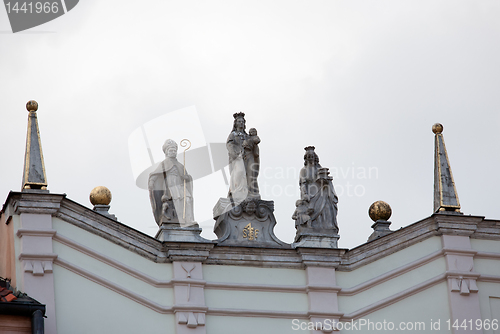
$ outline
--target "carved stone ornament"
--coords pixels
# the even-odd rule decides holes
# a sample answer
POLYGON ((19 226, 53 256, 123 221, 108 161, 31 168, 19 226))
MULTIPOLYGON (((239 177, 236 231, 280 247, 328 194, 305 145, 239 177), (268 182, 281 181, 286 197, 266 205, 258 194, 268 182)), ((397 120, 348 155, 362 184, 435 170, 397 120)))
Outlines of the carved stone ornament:
POLYGON ((329 174, 328 168, 323 168, 319 163, 319 158, 315 152, 315 146, 309 146, 305 148, 304 165, 300 172, 299 179, 301 198, 296 203, 296 209, 292 217, 295 221, 295 226, 297 230, 294 247, 303 247, 337 248, 337 241, 339 238, 337 220, 337 210, 338 198, 335 192, 332 181, 333 179, 329 174))
POLYGON ((162 148, 165 154, 165 158, 149 176, 148 186, 153 213, 156 221, 160 228, 156 236, 156 238, 162 241, 178 241, 201 242, 209 242, 200 236, 201 230, 194 219, 193 194, 192 178, 187 171, 185 167, 177 159, 177 143, 171 139, 167 139, 162 148))
POLYGON ((214 227, 214 231, 218 237, 217 241, 219 245, 249 246, 252 247, 277 247, 286 246, 287 244, 281 241, 275 236, 273 231, 276 221, 273 213, 274 209, 274 202, 254 199, 248 199, 236 206, 228 199, 221 198, 214 209, 214 218, 216 222, 214 227))
POLYGON ((260 139, 257 134, 257 130, 253 127, 246 133, 246 125, 245 114, 241 112, 233 115, 234 119, 233 128, 227 139, 226 144, 229 160, 230 182, 228 197, 237 205, 248 198, 255 199, 260 199, 259 189, 257 180, 260 168, 260 158, 259 147, 260 139))
POLYGON ((253 128, 246 132, 246 122, 244 113, 240 112, 233 115, 234 119, 233 128, 227 139, 226 146, 228 151, 230 178, 228 197, 219 199, 213 210, 213 216, 216 221, 214 231, 218 237, 217 244, 222 245, 261 247, 280 247, 289 245, 277 239, 273 231, 276 221, 273 213, 274 209, 274 202, 261 199, 257 182, 260 166, 259 147, 260 139, 257 134, 257 130, 253 128))

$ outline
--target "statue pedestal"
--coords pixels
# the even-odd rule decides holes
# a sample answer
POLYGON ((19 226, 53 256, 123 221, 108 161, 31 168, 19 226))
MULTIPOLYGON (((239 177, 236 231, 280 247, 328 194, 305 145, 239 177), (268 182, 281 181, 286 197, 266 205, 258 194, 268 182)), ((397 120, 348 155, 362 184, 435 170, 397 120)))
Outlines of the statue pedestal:
POLYGON ((394 231, 391 231, 389 227, 391 224, 391 222, 386 220, 380 219, 379 219, 371 226, 374 230, 374 232, 369 236, 368 241, 374 240, 386 235, 390 234, 394 231))
POLYGON ((157 239, 161 241, 176 242, 212 242, 200 236, 200 234, 202 231, 198 224, 187 227, 181 227, 178 223, 166 222, 162 222, 160 228, 155 237, 157 239))
POLYGON ((283 242, 276 237, 273 230, 276 222, 273 212, 274 210, 274 202, 257 199, 247 199, 240 204, 236 205, 226 198, 220 198, 213 210, 215 221, 214 232, 218 237, 217 243, 220 245, 243 246, 248 247, 285 247, 290 245, 283 242))
POLYGON ((340 237, 335 230, 331 229, 321 229, 299 226, 297 230, 295 241, 292 245, 293 248, 301 247, 318 248, 338 248, 337 244, 340 237))

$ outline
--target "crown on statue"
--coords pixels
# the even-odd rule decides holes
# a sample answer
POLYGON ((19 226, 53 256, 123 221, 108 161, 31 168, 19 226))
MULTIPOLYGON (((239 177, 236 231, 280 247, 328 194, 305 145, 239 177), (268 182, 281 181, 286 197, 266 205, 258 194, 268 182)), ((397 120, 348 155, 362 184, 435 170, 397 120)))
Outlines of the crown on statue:
POLYGON ((314 146, 308 146, 304 148, 306 151, 311 150, 313 150, 314 152, 315 148, 314 146))
POLYGON ((241 112, 237 113, 235 113, 234 112, 233 117, 236 119, 240 117, 244 118, 245 117, 245 113, 241 112))

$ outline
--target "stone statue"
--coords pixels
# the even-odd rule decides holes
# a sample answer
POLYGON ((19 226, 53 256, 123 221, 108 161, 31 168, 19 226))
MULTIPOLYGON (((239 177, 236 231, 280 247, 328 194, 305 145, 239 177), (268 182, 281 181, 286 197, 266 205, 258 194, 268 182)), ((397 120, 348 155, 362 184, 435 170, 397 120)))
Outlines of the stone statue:
POLYGON ((249 192, 249 196, 252 198, 260 198, 258 184, 257 180, 259 172, 260 167, 259 148, 260 139, 257 135, 257 130, 254 128, 250 128, 248 137, 243 143, 245 165, 246 167, 247 181, 249 192))
POLYGON ((292 214, 292 219, 295 220, 295 224, 296 230, 299 226, 304 225, 308 227, 312 227, 310 223, 310 216, 307 214, 308 210, 308 206, 307 206, 309 203, 303 200, 297 200, 296 203, 296 207, 297 207, 293 215, 292 214))
POLYGON ((246 127, 245 114, 240 112, 233 115, 234 119, 233 129, 228 138, 226 144, 228 151, 229 158, 230 184, 228 197, 237 204, 248 198, 256 199, 260 199, 259 190, 257 180, 260 166, 259 151, 258 145, 260 141, 256 130, 252 128, 249 135, 245 131, 246 127))
POLYGON ((305 148, 304 165, 300 172, 299 186, 300 185, 301 200, 297 202, 297 208, 292 218, 296 220, 296 228, 311 228, 318 231, 324 231, 329 230, 338 233, 337 217, 338 207, 337 209, 338 199, 333 186, 332 179, 329 175, 328 168, 322 168, 319 162, 319 158, 315 152, 313 146, 309 146, 305 148))
POLYGON ((288 246, 274 235, 274 228, 276 221, 274 214, 274 201, 261 200, 257 179, 259 174, 260 164, 259 145, 260 139, 255 128, 251 128, 247 134, 245 130, 245 114, 241 112, 233 114, 234 120, 233 129, 229 135, 226 144, 229 157, 230 181, 229 192, 227 198, 219 198, 213 210, 213 216, 215 220, 214 233, 218 236, 217 244, 250 247, 284 247, 288 246))
POLYGON ((149 190, 151 203, 155 219, 158 225, 165 223, 179 223, 181 227, 186 227, 198 224, 194 221, 193 202, 192 177, 185 171, 184 167, 177 159, 177 143, 169 138, 165 142, 162 148, 166 156, 165 160, 160 163, 154 172, 149 175, 148 188, 149 190), (186 207, 184 211, 184 203, 186 207))

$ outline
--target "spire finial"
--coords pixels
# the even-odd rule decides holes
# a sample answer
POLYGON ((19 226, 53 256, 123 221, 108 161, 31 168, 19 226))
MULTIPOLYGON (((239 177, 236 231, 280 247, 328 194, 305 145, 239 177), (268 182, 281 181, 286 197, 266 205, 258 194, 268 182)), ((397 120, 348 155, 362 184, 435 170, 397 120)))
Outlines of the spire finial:
POLYGON ((29 112, 25 156, 25 160, 22 187, 22 191, 27 191, 31 190, 47 192, 47 180, 45 171, 43 155, 37 118, 38 102, 31 100, 26 103, 26 108, 29 112))
POLYGON ((432 126, 432 130, 435 135, 435 156, 434 179, 434 212, 441 212, 445 211, 450 212, 460 213, 460 205, 453 177, 443 136, 442 134, 443 128, 442 124, 437 123, 432 126))

